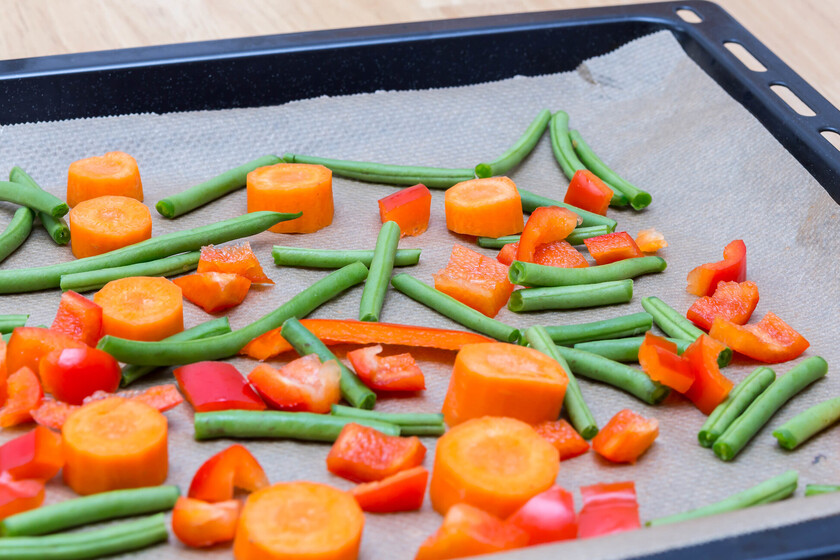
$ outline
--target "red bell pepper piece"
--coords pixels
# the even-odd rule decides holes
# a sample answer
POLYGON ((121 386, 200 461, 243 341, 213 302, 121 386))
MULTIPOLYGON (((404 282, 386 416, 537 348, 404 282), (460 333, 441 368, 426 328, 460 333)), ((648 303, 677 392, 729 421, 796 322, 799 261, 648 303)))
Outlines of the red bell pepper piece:
POLYGON ((654 381, 658 381, 667 386, 681 393, 685 393, 692 385, 694 381, 694 375, 687 359, 677 354, 677 346, 666 339, 647 332, 643 342, 639 348, 638 357, 642 370, 648 374, 654 381))
POLYGON ((780 363, 794 359, 803 353, 810 345, 805 338, 772 312, 768 312, 757 324, 741 326, 719 317, 714 320, 709 335, 742 354, 762 362, 771 363, 780 363))
POLYGON ((430 216, 431 194, 427 187, 421 184, 403 189, 383 198, 378 201, 381 222, 394 221, 400 226, 401 237, 410 236, 416 236, 426 231, 430 216))
POLYGON ((31 479, 18 480, 6 471, 0 473, 0 520, 12 515, 37 508, 43 503, 45 485, 43 480, 31 479))
POLYGON ((585 538, 601 536, 636 529, 641 528, 634 482, 619 482, 610 484, 599 484, 579 488, 584 502, 578 518, 578 538, 585 538))
POLYGON ((221 247, 216 247, 212 245, 202 247, 199 262, 197 268, 197 273, 214 272, 237 274, 246 278, 255 284, 274 284, 274 281, 266 276, 257 258, 251 249, 250 243, 246 242, 236 245, 221 247))
POLYGON ((592 447, 594 451, 609 461, 621 463, 634 463, 652 444, 658 435, 658 421, 654 418, 646 418, 628 409, 624 409, 616 414, 599 432, 592 440, 592 447))
POLYGON ((695 301, 688 310, 686 317, 700 327, 708 331, 711 327, 716 317, 721 317, 737 325, 743 325, 748 322, 759 300, 759 293, 756 284, 750 281, 743 282, 719 282, 712 296, 704 296, 695 301))
POLYGON ((417 437, 402 437, 385 435, 375 429, 353 423, 345 425, 332 447, 327 457, 327 468, 332 473, 355 482, 379 481, 401 471, 420 466, 425 456, 426 448, 417 437))
POLYGON ((239 444, 234 444, 210 458, 196 471, 189 488, 188 497, 209 502, 222 502, 233 499, 234 494, 234 488, 252 492, 268 486, 269 482, 262 467, 254 456, 243 446, 239 444))
MULTIPOLYGON (((581 268, 588 267, 589 264, 585 257, 575 248, 566 241, 562 240, 543 244, 537 246, 534 257, 534 263, 546 266, 553 266, 565 268, 581 268)), ((506 244, 502 249, 497 256, 498 261, 508 266, 514 261, 518 243, 506 244)))
POLYGON ((332 405, 340 401, 340 369, 336 361, 330 360, 322 364, 314 353, 292 361, 278 369, 265 364, 260 364, 248 375, 248 379, 267 404, 272 407, 292 411, 304 411, 318 413, 329 413, 332 405))
POLYGON ((597 176, 589 170, 578 170, 572 177, 564 198, 564 203, 604 216, 605 215, 611 199, 613 195, 613 191, 597 176))
POLYGON ((213 313, 237 306, 245 299, 252 282, 247 278, 238 274, 215 272, 203 272, 188 275, 173 279, 173 283, 180 287, 184 298, 197 305, 209 313, 213 313))
POLYGON ((516 257, 516 253, 518 248, 518 242, 506 244, 502 247, 497 255, 496 260, 506 266, 510 266, 516 257))
POLYGON ((182 366, 174 370, 175 377, 181 390, 196 412, 205 412, 234 409, 257 410, 265 410, 266 405, 254 389, 232 364, 224 362, 205 361, 182 366))
POLYGON ((39 369, 40 377, 44 390, 52 394, 56 399, 72 404, 80 405, 85 398, 97 391, 112 393, 118 389, 121 378, 121 370, 119 364, 110 354, 98 349, 86 346, 81 348, 67 348, 50 352, 40 360, 39 369))
POLYGON ((551 488, 534 496, 508 518, 507 522, 512 523, 529 534, 529 545, 533 545, 577 538, 578 525, 573 498, 570 492, 558 486, 552 486, 551 488))
POLYGON ((722 261, 703 264, 690 271, 687 278, 688 283, 687 292, 699 296, 708 296, 713 294, 719 282, 743 282, 746 278, 746 246, 742 240, 734 240, 724 248, 722 261))
POLYGON ((433 275, 435 288, 444 293, 490 317, 494 317, 507 302, 513 290, 513 286, 508 279, 508 268, 497 261, 458 244, 453 247, 447 266, 433 275))
POLYGON ((4 340, 0 339, 0 405, 4 405, 7 397, 7 382, 8 372, 6 364, 6 352, 7 346, 4 340))
POLYGON ((378 357, 383 350, 381 344, 347 352, 347 356, 360 379, 371 389, 379 391, 419 391, 425 389, 425 377, 409 352, 387 357, 378 357))
POLYGON ((534 262, 536 250, 539 245, 563 240, 583 221, 578 215, 565 208, 554 206, 536 208, 531 214, 520 237, 515 260, 526 262, 534 262))
POLYGON ((630 235, 626 232, 613 232, 605 235, 584 239, 584 243, 597 265, 602 265, 630 258, 642 257, 644 255, 630 235))
POLYGON ((38 407, 43 396, 43 391, 36 375, 27 367, 22 367, 9 376, 7 383, 8 396, 4 407, 0 409, 0 427, 8 427, 22 423, 28 422, 32 420, 31 412, 38 407))
POLYGON ((32 479, 49 480, 57 474, 64 464, 61 435, 41 426, 36 426, 33 430, 7 442, 0 447, 0 471, 7 472, 16 479, 32 479))
POLYGON ((548 421, 542 422, 534 426, 535 431, 555 447, 559 452, 561 461, 573 458, 586 453, 590 447, 589 443, 575 431, 575 430, 566 420, 560 419, 561 420, 548 421))
POLYGON ((62 294, 59 307, 51 329, 60 332, 88 345, 95 346, 102 336, 102 307, 73 291, 67 291, 62 294))
POLYGON ((205 547, 233 540, 241 507, 240 500, 230 500, 214 503, 183 497, 178 498, 172 512, 172 530, 176 537, 187 546, 194 547, 205 547))
POLYGON ((725 346, 707 335, 702 335, 686 349, 682 356, 687 359, 694 375, 694 381, 690 389, 683 394, 696 405, 700 411, 708 415, 722 402, 724 401, 733 387, 733 383, 720 373, 718 363, 718 356, 725 346))
POLYGON ((668 243, 665 239, 663 234, 652 228, 639 231, 635 241, 640 250, 645 253, 654 253, 663 248, 668 247, 668 243))
POLYGON ((378 481, 370 482, 357 485, 352 492, 363 511, 374 513, 386 513, 418 510, 422 507, 429 474, 428 470, 421 466, 402 471, 378 481))
POLYGON ((14 372, 25 366, 35 373, 39 372, 39 364, 42 357, 53 351, 68 348, 85 348, 85 344, 63 333, 51 329, 35 327, 17 327, 13 332, 7 346, 7 368, 9 372, 14 372))

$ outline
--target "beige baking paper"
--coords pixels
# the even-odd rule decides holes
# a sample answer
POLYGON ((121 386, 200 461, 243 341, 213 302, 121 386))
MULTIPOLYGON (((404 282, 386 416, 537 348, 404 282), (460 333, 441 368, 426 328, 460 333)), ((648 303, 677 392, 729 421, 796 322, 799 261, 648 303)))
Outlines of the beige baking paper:
MULTIPOLYGON (((661 253, 670 264, 664 273, 637 279, 632 303, 598 309, 516 315, 504 309, 498 318, 515 326, 573 324, 641 311, 640 297, 654 294, 684 313, 694 298, 685 292, 686 272, 700 263, 720 260, 725 244, 741 237, 748 248, 748 277, 759 285, 761 298, 754 320, 773 310, 812 342, 805 356, 823 355, 832 366, 828 376, 783 408, 735 461, 726 464, 697 444, 696 435, 705 417, 686 401, 675 399, 653 408, 614 388, 582 380, 582 392, 601 426, 624 407, 658 418, 662 432, 652 448, 633 466, 608 465, 593 453, 563 463, 557 482, 578 496, 577 487, 600 482, 635 480, 643 520, 672 514, 713 502, 791 468, 799 471, 801 484, 795 499, 776 505, 686 524, 521 552, 527 558, 612 558, 695 543, 731 534, 840 512, 836 497, 802 499, 803 483, 840 483, 840 447, 836 430, 823 434, 792 454, 778 448, 770 430, 820 400, 840 395, 838 302, 839 209, 823 189, 759 123, 694 64, 667 31, 634 41, 608 55, 587 61, 575 72, 534 77, 520 77, 474 86, 421 91, 387 92, 305 100, 273 107, 159 115, 146 114, 0 127, 0 174, 19 164, 51 192, 63 197, 67 168, 71 161, 117 149, 135 155, 141 170, 147 205, 263 154, 289 152, 330 157, 431 166, 468 167, 498 156, 517 139, 540 109, 565 110, 596 152, 623 176, 652 193, 654 203, 643 212, 609 210, 630 235, 650 226, 662 231, 671 245, 661 253)), ((343 248, 373 248, 380 224, 377 200, 395 191, 393 187, 334 178, 336 210, 333 225, 312 235, 259 234, 249 240, 275 286, 254 286, 245 303, 228 314, 235 329, 268 312, 327 273, 323 271, 275 267, 270 257, 271 245, 343 248)), ((427 502, 421 512, 392 515, 367 515, 361 557, 366 560, 412 558, 418 546, 442 521, 427 502)), ((329 445, 278 441, 247 441, 273 481, 309 479, 348 489, 353 485, 328 473, 324 464, 329 445)), ((170 412, 170 482, 186 490, 198 465, 233 441, 193 442, 192 409, 185 404, 170 412)), ((477 248, 470 239, 450 234, 445 227, 442 191, 435 191, 429 230, 419 237, 402 239, 400 247, 423 249, 420 265, 406 270, 427 283, 445 265, 454 242, 477 248)), ((428 391, 414 398, 380 398, 378 411, 439 411, 446 390, 453 353, 417 352, 427 379, 428 391)), ((568 183, 553 158, 547 134, 524 164, 510 174, 519 186, 561 200, 568 183)), ((247 207, 244 190, 169 222, 153 211, 155 235, 195 227, 242 214, 247 207)), ((382 321, 456 328, 456 324, 391 289, 385 301, 382 321)), ((0 297, 0 313, 31 313, 30 325, 51 324, 59 301, 59 290, 0 297)), ((39 227, 23 247, 1 265, 5 269, 72 260, 69 247, 56 247, 39 227)), ((313 317, 357 318, 361 285, 314 312, 313 317)), ((230 557, 228 547, 199 552, 185 549, 176 540, 138 555, 144 558, 230 557)), ((756 364, 738 358, 724 373, 739 382, 756 364)), ((189 327, 212 317, 185 301, 185 321, 189 327)), ((71 490, 54 481, 49 486, 47 503, 72 497, 71 490)), ((142 386, 173 381, 166 370, 143 381, 142 386)), ((257 362, 237 358, 232 362, 246 374, 257 362)), ((431 468, 435 441, 427 437, 426 466, 431 468)), ((0 222, 7 223, 15 208, 3 203, 0 222)), ((24 429, 2 431, 2 442, 21 433, 24 429)), ((286 88, 287 78, 279 73, 273 87, 286 88)), ((792 365, 775 368, 780 375, 792 365)), ((492 257, 496 251, 476 249, 492 257)))

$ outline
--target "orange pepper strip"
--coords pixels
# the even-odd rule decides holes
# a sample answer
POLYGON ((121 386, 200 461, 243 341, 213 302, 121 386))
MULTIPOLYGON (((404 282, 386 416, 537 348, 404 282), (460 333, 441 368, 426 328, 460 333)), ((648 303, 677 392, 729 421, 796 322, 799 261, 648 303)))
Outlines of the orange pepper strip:
POLYGON ((701 297, 693 303, 686 313, 687 318, 703 329, 709 330, 715 318, 719 316, 737 325, 743 325, 748 322, 759 300, 759 293, 756 284, 750 281, 740 282, 720 282, 715 290, 713 295, 701 297))
POLYGON ((581 217, 565 208, 554 206, 536 208, 531 214, 520 237, 515 260, 526 262, 533 262, 538 245, 564 240, 582 221, 581 217))
POLYGON ((224 502, 234 498, 234 488, 239 488, 251 492, 267 487, 269 483, 262 467, 254 456, 243 446, 239 444, 234 444, 210 458, 196 471, 189 488, 188 497, 209 502, 224 502))
POLYGON ((644 257, 644 255, 630 235, 626 232, 615 232, 604 235, 585 239, 584 243, 597 265, 602 265, 630 258, 644 257))
POLYGON ((716 318, 709 333, 711 337, 720 341, 741 354, 766 363, 780 363, 794 359, 800 355, 811 345, 805 338, 772 312, 768 312, 757 324, 742 326, 737 325, 721 317, 716 318))
POLYGON ((31 412, 38 407, 43 397, 43 391, 36 375, 25 365, 9 376, 7 383, 8 396, 5 405, 0 411, 0 427, 8 427, 27 422, 32 420, 31 412))
POLYGON ((747 264, 745 243, 741 240, 736 240, 729 243, 723 250, 723 261, 703 264, 690 271, 687 277, 687 292, 699 296, 708 296, 713 294, 719 282, 728 281, 743 282, 746 278, 746 268, 747 264))
POLYGON ((702 335, 686 349, 682 356, 688 360, 694 376, 694 381, 690 388, 684 393, 687 398, 693 402, 701 412, 708 415, 726 398, 733 387, 733 383, 720 373, 718 362, 718 356, 725 346, 707 335, 702 335))
POLYGON ((652 380, 657 381, 681 393, 685 393, 692 385, 694 381, 694 375, 687 359, 677 354, 677 346, 666 339, 647 332, 638 352, 641 369, 650 376, 652 380))
POLYGON ((360 484, 355 487, 352 492, 363 511, 375 513, 384 513, 419 510, 422 506, 429 475, 428 470, 421 466, 401 471, 382 480, 360 484))

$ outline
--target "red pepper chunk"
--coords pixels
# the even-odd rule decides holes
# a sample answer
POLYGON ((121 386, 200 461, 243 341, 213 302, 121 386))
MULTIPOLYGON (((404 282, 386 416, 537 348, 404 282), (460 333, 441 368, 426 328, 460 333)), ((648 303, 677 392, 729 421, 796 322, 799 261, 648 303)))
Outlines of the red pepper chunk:
POLYGON ((233 499, 235 487, 250 492, 266 487, 269 483, 264 471, 255 457, 243 446, 239 444, 235 444, 209 458, 196 472, 189 488, 188 497, 209 502, 222 502, 233 499))
POLYGON ((719 282, 743 282, 746 278, 746 246, 742 240, 734 240, 724 248, 722 261, 700 265, 689 272, 687 279, 688 283, 687 292, 699 296, 708 296, 713 294, 719 282))
POLYGON ((554 206, 548 207, 538 207, 531 214, 520 237, 515 260, 526 262, 534 262, 536 250, 539 245, 563 240, 583 221, 578 215, 565 208, 554 206))
POLYGON ((215 272, 200 272, 176 278, 172 281, 182 290, 183 295, 186 299, 210 313, 221 311, 239 305, 246 298, 252 282, 247 278, 238 274, 215 272))
POLYGON ((521 548, 528 545, 528 534, 515 525, 502 520, 480 509, 465 503, 460 503, 453 506, 447 511, 442 524, 435 534, 422 543, 414 560, 445 560, 468 557, 521 548))
POLYGON ((561 420, 548 421, 542 422, 533 426, 536 432, 550 443, 558 450, 561 461, 573 458, 586 453, 590 447, 589 443, 574 430, 574 429, 566 420, 560 419, 561 420))
POLYGON ((579 488, 584 502, 578 518, 578 538, 584 538, 596 537, 641 528, 634 482, 619 482, 610 484, 599 484, 579 488))
POLYGON ((39 365, 41 358, 53 351, 68 348, 82 348, 86 345, 66 334, 49 329, 37 327, 19 327, 14 330, 8 343, 6 356, 8 372, 14 372, 25 366, 35 373, 39 372, 39 365))
POLYGON ((37 508, 43 503, 45 486, 44 480, 32 479, 17 480, 6 471, 0 473, 0 520, 12 515, 37 508))
POLYGON ((119 364, 110 354, 98 349, 86 346, 81 348, 67 348, 51 352, 41 359, 39 365, 40 378, 45 391, 52 394, 56 399, 70 404, 81 405, 84 399, 98 391, 112 393, 119 388, 121 377, 121 370, 119 364))
POLYGON ((571 180, 564 198, 564 203, 604 216, 606 212, 613 194, 612 189, 608 186, 598 177, 589 170, 577 170, 571 180))
POLYGON ((429 475, 428 470, 421 466, 401 471, 380 481, 370 482, 357 485, 351 492, 363 511, 374 513, 387 513, 419 510, 422 506, 429 475))
POLYGON ((0 447, 0 471, 7 472, 16 479, 32 479, 49 480, 57 474, 64 464, 61 435, 41 426, 36 426, 33 430, 7 442, 0 447))
POLYGON ((430 216, 431 194, 427 187, 421 184, 417 184, 394 193, 378 201, 381 222, 394 221, 400 226, 401 237, 410 236, 416 236, 426 231, 430 216))
POLYGON ((677 354, 677 346, 666 339, 647 332, 643 342, 639 348, 638 357, 642 370, 653 379, 681 393, 685 393, 692 385, 694 381, 694 375, 687 359, 677 354))
POLYGON ((216 247, 212 245, 202 247, 197 268, 197 273, 213 272, 237 274, 246 278, 255 284, 274 284, 274 281, 266 276, 257 258, 251 249, 250 243, 246 241, 242 244, 223 247, 216 247))
POLYGON ((795 359, 805 351, 810 345, 806 339, 772 312, 768 312, 757 324, 743 326, 737 325, 720 317, 716 318, 708 335, 744 355, 765 363, 779 363, 795 359))
POLYGON ((291 411, 303 411, 317 413, 329 413, 332 405, 340 401, 340 382, 341 372, 339 366, 333 359, 322 364, 316 354, 311 354, 295 360, 277 369, 265 364, 259 365, 248 375, 248 379, 268 405, 275 408, 291 411))
POLYGON ((433 275, 435 288, 442 292, 490 317, 494 317, 507 302, 513 290, 513 286, 508 279, 507 267, 493 259, 460 245, 454 245, 447 266, 433 275))
POLYGON ((616 232, 605 235, 584 239, 584 243, 597 265, 602 265, 630 258, 643 257, 644 255, 630 235, 626 232, 616 232))
POLYGON ((733 383, 720 373, 718 362, 718 356, 725 346, 707 335, 702 335, 685 350, 683 356, 689 363, 694 376, 694 381, 690 388, 684 394, 704 414, 709 415, 720 403, 724 401, 733 387, 733 383))
POLYGON ((67 291, 62 294, 57 314, 50 329, 60 332, 88 345, 95 346, 102 336, 102 307, 73 291, 67 291))
POLYGON ((22 367, 9 376, 7 383, 8 396, 4 407, 0 409, 0 427, 4 428, 27 422, 32 420, 31 412, 38 407, 43 397, 43 392, 37 376, 27 367, 22 367))
POLYGON ((175 377, 181 390, 196 412, 205 412, 235 409, 254 410, 265 410, 266 405, 254 389, 233 365, 225 362, 204 361, 182 366, 174 370, 175 377))
POLYGON ((624 409, 616 414, 599 432, 592 440, 592 447, 594 451, 609 461, 619 463, 634 463, 652 444, 658 435, 658 421, 653 418, 648 419, 628 409, 624 409))
POLYGON ((425 378, 413 357, 408 353, 385 357, 377 356, 383 350, 381 345, 376 345, 347 352, 347 357, 350 361, 355 371, 364 383, 373 390, 382 391, 417 391, 425 389, 425 378))
MULTIPOLYGON (((586 259, 579 251, 566 241, 562 240, 549 243, 542 244, 537 247, 534 257, 534 263, 546 266, 554 266, 564 268, 581 268, 588 267, 589 264, 586 259)), ((508 266, 514 261, 518 243, 506 244, 502 249, 497 256, 498 261, 508 266)))
POLYGON ((756 284, 750 281, 743 282, 719 282, 712 296, 704 296, 695 301, 688 310, 686 317, 700 327, 708 331, 711 327, 716 317, 721 317, 735 324, 743 325, 748 322, 759 300, 759 293, 756 284))
POLYGON ((417 437, 402 437, 385 435, 375 429, 353 423, 345 425, 332 447, 327 457, 327 468, 332 473, 355 482, 367 482, 381 480, 401 471, 420 466, 425 456, 426 448, 417 437))
POLYGON ((533 545, 577 538, 578 524, 572 494, 559 486, 554 486, 534 496, 510 516, 507 520, 529 534, 529 545, 533 545))
POLYGON ((202 500, 183 497, 178 498, 172 511, 172 526, 173 532, 178 539, 186 545, 192 547, 205 547, 233 540, 241 507, 240 500, 230 500, 214 503, 209 503, 202 500))

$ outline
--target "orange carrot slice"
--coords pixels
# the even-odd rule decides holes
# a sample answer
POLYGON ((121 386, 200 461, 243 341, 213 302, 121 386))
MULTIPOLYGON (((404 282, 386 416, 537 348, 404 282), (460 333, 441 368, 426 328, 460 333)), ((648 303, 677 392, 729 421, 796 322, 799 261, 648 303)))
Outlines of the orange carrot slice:
POLYGON ((378 202, 380 213, 381 222, 394 221, 400 226, 401 237, 408 236, 416 236, 426 231, 430 216, 431 194, 426 186, 419 184, 399 191, 379 200, 378 202))
POLYGON ((152 228, 151 214, 148 207, 133 198, 109 195, 85 200, 73 207, 68 216, 71 233, 71 248, 75 257, 80 258, 98 255, 146 240, 151 238, 152 228))
POLYGON ((240 500, 231 500, 213 503, 181 496, 177 500, 172 511, 172 526, 173 532, 178 539, 186 545, 192 547, 205 547, 219 543, 233 540, 241 506, 240 500))
POLYGON ((116 151, 107 153, 103 156, 96 156, 76 161, 71 164, 68 171, 67 194, 67 202, 70 207, 74 207, 81 202, 90 199, 109 195, 124 196, 143 201, 143 192, 138 165, 135 159, 127 153, 116 151))
POLYGON ((508 267, 493 259, 456 243, 453 247, 447 266, 433 275, 435 288, 489 317, 494 317, 507 302, 513 290, 513 285, 508 279, 508 267))
POLYGON ((216 272, 200 272, 173 279, 172 282, 182 290, 183 297, 202 308, 209 313, 213 313, 234 307, 240 304, 246 297, 251 285, 251 280, 237 274, 216 272))
POLYGON ((586 453, 590 447, 589 443, 582 437, 578 433, 565 419, 546 421, 535 425, 534 428, 537 433, 556 448, 559 452, 561 461, 573 458, 586 453))
POLYGON ((197 269, 197 273, 212 272, 233 273, 244 277, 256 284, 274 284, 273 280, 266 276, 256 256, 250 246, 248 241, 241 244, 221 247, 210 245, 202 247, 197 269))
POLYGON ((31 412, 38 407, 43 396, 43 391, 36 375, 29 368, 24 366, 10 375, 7 381, 7 399, 4 407, 0 409, 0 427, 4 428, 27 422, 32 420, 31 412))
POLYGON ((445 560, 475 556, 526 547, 530 539, 528 533, 511 523, 502 520, 476 507, 461 503, 455 505, 447 512, 440 528, 421 545, 414 560, 445 560))
POLYGON ((334 211, 332 187, 332 171, 322 165, 291 163, 280 163, 270 166, 261 167, 247 174, 247 212, 254 212, 263 210, 292 213, 303 211, 302 217, 283 222, 271 227, 270 231, 278 233, 309 233, 317 231, 332 223, 334 211))
POLYGON ((129 277, 111 281, 94 295, 94 302, 103 308, 103 334, 134 340, 156 341, 170 336, 183 330, 183 301, 181 289, 171 281, 160 277, 129 277))
POLYGON ((524 222, 520 196, 514 182, 506 177, 493 177, 465 181, 450 187, 445 194, 445 212, 447 229, 460 234, 491 237, 499 237, 519 233, 523 230, 524 222))

